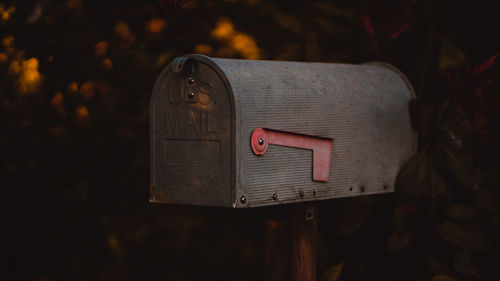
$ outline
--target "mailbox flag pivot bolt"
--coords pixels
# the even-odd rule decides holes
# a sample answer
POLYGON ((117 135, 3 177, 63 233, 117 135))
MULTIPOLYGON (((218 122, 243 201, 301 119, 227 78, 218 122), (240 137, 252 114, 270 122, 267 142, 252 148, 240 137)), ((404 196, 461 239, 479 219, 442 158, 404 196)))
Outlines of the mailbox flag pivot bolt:
POLYGON ((247 200, 246 196, 241 196, 240 200, 242 204, 245 204, 247 200))
POLYGON ((264 141, 261 137, 259 140, 259 145, 263 145, 264 143, 264 141))

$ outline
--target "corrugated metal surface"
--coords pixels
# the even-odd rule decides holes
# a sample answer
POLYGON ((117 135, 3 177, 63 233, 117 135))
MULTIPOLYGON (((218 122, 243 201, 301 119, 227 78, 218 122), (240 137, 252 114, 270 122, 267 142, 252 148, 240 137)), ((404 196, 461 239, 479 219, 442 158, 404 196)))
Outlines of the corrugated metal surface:
POLYGON ((213 59, 199 55, 190 55, 174 61, 159 78, 154 89, 151 104, 151 201, 233 207, 251 207, 389 192, 393 191, 397 172, 416 150, 416 137, 410 126, 408 104, 414 92, 405 77, 396 68, 381 64, 365 64, 361 65, 213 59), (251 151, 250 138, 255 127, 324 137, 333 139, 329 178, 328 182, 312 181, 312 151, 270 144, 264 156, 257 156, 251 151), (189 112, 180 130, 164 130, 173 122, 172 115, 181 116, 189 112), (220 149, 220 164, 215 165, 213 159, 215 143, 220 149), (209 97, 214 100, 208 107, 199 99, 209 97), (196 142, 204 145, 194 153, 192 147, 196 142), (187 61, 194 61, 198 66, 183 67, 187 61), (220 129, 216 132, 211 131, 207 121, 220 129), (174 102, 166 96, 185 97, 174 102), (192 85, 187 82, 191 75, 197 79, 192 85), (196 100, 187 96, 193 88, 196 100), (182 153, 186 153, 186 162, 182 163, 182 153), (176 148, 167 148, 168 144, 175 144, 176 148))
POLYGON ((241 140, 239 155, 243 170, 241 184, 237 194, 246 196, 249 206, 260 206, 286 202, 292 202, 387 192, 393 191, 397 173, 407 159, 414 153, 415 145, 414 133, 411 129, 408 111, 408 102, 411 97, 411 90, 400 74, 382 65, 372 64, 359 65, 236 60, 214 59, 226 75, 232 88, 237 110, 240 114, 238 133, 241 140), (334 138, 329 182, 325 183, 311 181, 312 151, 270 145, 267 154, 262 157, 255 156, 247 144, 253 129, 260 127, 334 138), (274 192, 279 196, 277 200, 272 199, 274 192), (304 197, 299 196, 300 191, 304 191, 304 197))

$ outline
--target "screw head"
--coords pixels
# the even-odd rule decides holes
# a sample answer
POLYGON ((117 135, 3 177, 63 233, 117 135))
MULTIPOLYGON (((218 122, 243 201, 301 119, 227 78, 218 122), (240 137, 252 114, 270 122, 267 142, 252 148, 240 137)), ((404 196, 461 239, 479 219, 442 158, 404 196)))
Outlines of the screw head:
POLYGON ((193 84, 195 82, 194 78, 190 77, 188 78, 187 79, 189 83, 189 84, 193 84))
POLYGON ((187 93, 189 98, 195 97, 193 96, 195 95, 194 91, 190 90, 189 89, 188 93, 187 93))
POLYGON ((259 142, 259 145, 263 145, 264 143, 264 142, 263 138, 260 138, 258 142, 259 142))
POLYGON ((300 197, 304 197, 304 191, 300 191, 299 193, 300 197))
POLYGON ((278 196, 277 193, 275 193, 272 195, 272 199, 274 200, 277 200, 278 196))
POLYGON ((241 196, 240 201, 243 205, 244 204, 248 201, 247 200, 246 196, 242 195, 244 196, 241 196))

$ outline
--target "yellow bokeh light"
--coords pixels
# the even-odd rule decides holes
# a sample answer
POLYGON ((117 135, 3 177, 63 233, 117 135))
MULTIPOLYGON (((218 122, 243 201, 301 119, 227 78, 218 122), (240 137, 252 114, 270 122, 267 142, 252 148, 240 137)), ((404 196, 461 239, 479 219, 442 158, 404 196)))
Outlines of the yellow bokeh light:
POLYGON ((114 26, 114 32, 122 39, 131 43, 135 41, 135 37, 134 36, 131 32, 128 26, 125 22, 121 21, 118 21, 114 26))
POLYGON ((235 32, 234 26, 230 20, 226 18, 219 18, 214 29, 211 33, 212 36, 217 39, 229 39, 233 37, 235 32))
POLYGON ((108 44, 106 41, 99 41, 94 47, 94 51, 96 55, 97 56, 101 56, 105 54, 107 52, 108 44))
POLYGON ((116 237, 112 235, 107 238, 107 243, 110 248, 115 249, 115 250, 120 248, 119 242, 118 241, 116 237))
POLYGON ((14 37, 12 36, 7 36, 2 39, 2 43, 5 48, 11 47, 14 43, 14 37))
POLYGON ((3 53, 0 53, 0 64, 3 64, 7 62, 8 58, 7 54, 3 53))
POLYGON ((39 65, 38 59, 34 58, 30 58, 30 59, 24 61, 23 64, 23 68, 25 68, 31 70, 38 69, 38 65, 39 65))
POLYGON ((15 60, 16 61, 12 61, 8 69, 8 73, 12 75, 18 75, 21 71, 21 63, 20 65, 19 61, 15 60))
POLYGON ((67 2, 68 8, 72 9, 79 8, 81 7, 82 1, 80 0, 68 0, 67 2))
POLYGON ((68 84, 68 92, 73 93, 79 92, 78 91, 79 87, 78 82, 74 81, 73 81, 68 84))
POLYGON ((165 20, 161 18, 154 18, 152 19, 146 23, 146 31, 153 34, 157 34, 160 33, 166 28, 167 24, 165 20))
POLYGON ((254 39, 248 35, 244 33, 239 33, 239 34, 235 36, 231 42, 233 47, 246 59, 251 59, 255 60, 260 58, 260 51, 254 39))
POLYGON ((94 92, 94 84, 90 82, 84 82, 80 87, 79 93, 83 98, 88 99, 93 98, 95 93, 94 92))
POLYGON ((112 61, 108 58, 105 58, 102 62, 102 64, 103 68, 107 70, 111 70, 113 67, 112 61))
POLYGON ((195 53, 203 54, 208 55, 210 55, 213 51, 212 47, 210 45, 204 44, 200 44, 195 47, 195 53))
POLYGON ((80 105, 77 109, 77 116, 79 120, 87 120, 89 116, 89 112, 86 106, 82 105, 80 105))
POLYGON ((10 19, 11 15, 15 10, 15 8, 14 6, 10 6, 6 11, 2 5, 0 12, 2 22, 6 22, 10 19))
MULTIPOLYGON (((254 38, 248 34, 236 30, 232 22, 226 18, 219 18, 214 29, 211 33, 212 37, 220 41, 225 45, 216 53, 223 56, 231 57, 237 54, 246 59, 261 59, 261 52, 254 38)), ((206 45, 198 45, 196 49, 196 53, 208 53, 210 46, 206 49, 204 49, 206 45)))
POLYGON ((61 92, 56 92, 52 99, 51 100, 51 105, 55 107, 62 105, 64 98, 61 92))
POLYGON ((158 56, 158 57, 155 64, 157 66, 155 67, 160 67, 164 66, 166 62, 170 59, 172 55, 171 54, 169 51, 167 51, 158 56))
POLYGON ((14 80, 19 92, 26 94, 35 92, 39 87, 42 81, 42 76, 38 69, 39 64, 38 59, 34 58, 30 58, 26 60, 19 59, 12 61, 7 72, 11 75, 16 76, 17 79, 14 80))

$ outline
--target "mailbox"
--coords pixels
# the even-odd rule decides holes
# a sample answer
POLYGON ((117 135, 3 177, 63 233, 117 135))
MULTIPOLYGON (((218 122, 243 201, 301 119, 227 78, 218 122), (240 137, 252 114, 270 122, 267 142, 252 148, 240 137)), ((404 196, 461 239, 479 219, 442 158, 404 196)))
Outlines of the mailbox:
POLYGON ((153 90, 150 107, 150 202, 159 202, 240 208, 310 201, 369 194, 393 192, 398 171, 416 150, 416 136, 410 125, 409 102, 415 96, 411 85, 403 74, 394 67, 385 63, 350 64, 261 61, 210 58, 202 55, 187 55, 174 60, 160 73, 153 90))

